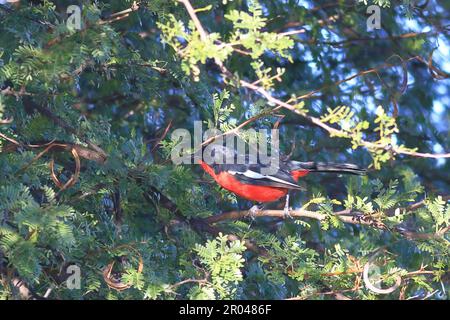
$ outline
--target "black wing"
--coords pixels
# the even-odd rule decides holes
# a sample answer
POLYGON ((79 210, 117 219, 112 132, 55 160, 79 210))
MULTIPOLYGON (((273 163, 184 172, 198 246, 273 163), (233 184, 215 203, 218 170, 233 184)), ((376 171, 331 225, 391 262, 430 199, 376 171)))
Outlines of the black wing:
POLYGON ((220 165, 214 165, 215 172, 225 171, 233 175, 241 182, 247 184, 266 186, 300 190, 305 190, 301 186, 297 185, 296 182, 289 173, 279 168, 275 173, 267 174, 264 172, 270 167, 265 165, 255 164, 222 164, 220 165))

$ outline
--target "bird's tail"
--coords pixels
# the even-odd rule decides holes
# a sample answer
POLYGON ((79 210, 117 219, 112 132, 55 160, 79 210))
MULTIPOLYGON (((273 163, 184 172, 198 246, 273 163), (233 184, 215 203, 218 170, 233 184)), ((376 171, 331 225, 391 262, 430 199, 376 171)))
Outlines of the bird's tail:
POLYGON ((291 171, 303 170, 307 170, 309 172, 327 172, 348 174, 361 175, 366 175, 367 170, 359 167, 353 164, 344 163, 340 164, 336 163, 312 162, 306 162, 290 161, 291 171))

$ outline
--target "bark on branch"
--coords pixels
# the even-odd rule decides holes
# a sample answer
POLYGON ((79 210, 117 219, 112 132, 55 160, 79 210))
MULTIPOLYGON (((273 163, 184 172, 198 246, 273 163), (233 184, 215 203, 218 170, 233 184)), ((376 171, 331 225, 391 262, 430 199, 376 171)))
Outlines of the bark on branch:
MULTIPOLYGON (((420 233, 403 229, 399 227, 391 228, 387 227, 383 222, 365 214, 348 210, 341 211, 333 213, 341 222, 357 225, 365 225, 377 229, 391 231, 405 237, 404 238, 425 240, 430 239, 438 239, 443 237, 450 229, 450 227, 443 228, 435 233, 420 233)), ((224 221, 231 220, 237 220, 253 216, 249 211, 231 211, 212 216, 203 220, 208 224, 213 224, 224 221)), ((290 211, 290 214, 293 219, 308 218, 322 221, 328 218, 328 215, 318 212, 300 209, 290 211)), ((254 218, 268 217, 281 218, 285 218, 284 210, 258 210, 253 215, 254 218)))

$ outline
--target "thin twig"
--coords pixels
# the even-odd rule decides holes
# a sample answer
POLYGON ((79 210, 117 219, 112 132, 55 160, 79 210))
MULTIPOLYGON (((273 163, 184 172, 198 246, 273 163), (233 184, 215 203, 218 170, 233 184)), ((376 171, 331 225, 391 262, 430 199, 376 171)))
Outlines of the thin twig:
MULTIPOLYGON (((276 98, 265 89, 264 88, 248 82, 244 80, 238 80, 240 85, 256 92, 263 96, 270 102, 278 106, 273 110, 277 110, 281 107, 289 110, 305 118, 312 123, 328 132, 331 136, 346 136, 345 132, 330 126, 319 119, 315 117, 307 115, 304 111, 297 109, 295 105, 289 103, 276 98)), ((389 150, 395 154, 401 154, 425 158, 450 158, 450 153, 438 154, 423 153, 407 150, 394 146, 362 140, 361 139, 360 144, 365 147, 371 149, 380 149, 389 150)), ((196 13, 189 0, 178 0, 184 5, 196 28, 199 33, 202 40, 207 39, 208 35, 197 16, 196 13)), ((236 80, 232 74, 223 64, 219 59, 213 59, 218 66, 225 77, 231 80, 236 80)), ((362 72, 361 72, 348 78, 338 81, 336 85, 343 83, 361 75, 375 72, 379 69, 373 68, 362 72)), ((296 101, 307 98, 324 89, 324 88, 318 90, 314 90, 307 94, 297 98, 296 101)), ((222 136, 237 132, 237 127, 228 132, 212 138, 208 139, 209 143, 222 136)), ((428 63, 429 67, 438 77, 444 77, 438 72, 431 66, 431 55, 428 63)), ((407 60, 408 61, 415 59, 424 62, 420 57, 412 57, 407 60)), ((256 120, 256 117, 249 119, 251 122, 256 120)), ((249 123, 248 119, 245 124, 245 125, 249 123)))

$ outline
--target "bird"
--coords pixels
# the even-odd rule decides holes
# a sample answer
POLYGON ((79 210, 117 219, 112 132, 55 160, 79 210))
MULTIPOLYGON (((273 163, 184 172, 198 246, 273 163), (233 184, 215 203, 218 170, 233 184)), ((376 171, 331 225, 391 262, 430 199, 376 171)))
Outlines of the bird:
POLYGON ((274 170, 268 170, 269 165, 260 163, 259 156, 257 161, 250 162, 247 154, 244 163, 236 162, 237 154, 235 150, 223 146, 219 146, 213 149, 212 156, 208 159, 211 161, 197 160, 203 170, 213 178, 217 184, 241 198, 258 203, 249 210, 251 216, 254 216, 263 206, 263 204, 277 201, 284 197, 286 198, 285 205, 283 210, 285 217, 291 217, 289 211, 289 194, 291 190, 306 190, 298 184, 299 179, 311 173, 329 173, 342 174, 365 175, 367 170, 356 165, 348 163, 330 163, 309 161, 305 162, 286 160, 278 160, 278 167, 274 170), (227 157, 234 161, 223 161, 227 157))

